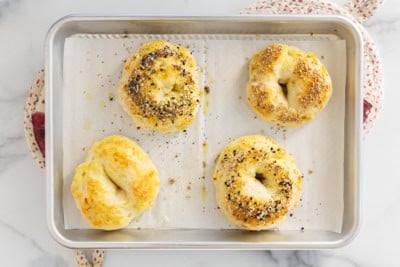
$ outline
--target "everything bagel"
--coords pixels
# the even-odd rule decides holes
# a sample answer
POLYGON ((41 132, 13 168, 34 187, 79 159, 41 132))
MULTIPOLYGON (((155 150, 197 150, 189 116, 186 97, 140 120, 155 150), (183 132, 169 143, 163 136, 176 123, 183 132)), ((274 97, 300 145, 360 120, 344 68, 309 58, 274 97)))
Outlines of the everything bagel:
POLYGON ((232 142, 221 152, 214 170, 214 183, 216 191, 216 199, 221 210, 233 224, 248 230, 262 230, 271 228, 276 226, 283 221, 289 210, 297 206, 301 196, 302 178, 302 173, 298 170, 292 157, 288 155, 283 147, 279 145, 271 138, 261 135, 250 135, 239 138, 232 142))
POLYGON ((315 115, 325 107, 331 97, 332 91, 332 85, 330 76, 326 69, 314 53, 305 52, 295 47, 289 46, 282 44, 272 44, 254 55, 249 64, 249 79, 246 90, 248 104, 266 121, 284 126, 297 127, 313 119, 315 115))
POLYGON ((199 88, 195 60, 187 48, 161 40, 157 40, 145 44, 126 61, 118 87, 119 99, 123 108, 130 116, 138 126, 164 133, 171 133, 180 131, 186 128, 195 118, 199 103, 201 92, 199 88))
POLYGON ((75 175, 71 187, 71 191, 76 204, 82 215, 90 224, 94 229, 112 230, 121 228, 127 225, 133 218, 138 216, 145 210, 150 207, 158 194, 159 186, 158 172, 148 156, 134 141, 122 136, 114 135, 93 144, 85 162, 79 165, 76 169, 75 175))

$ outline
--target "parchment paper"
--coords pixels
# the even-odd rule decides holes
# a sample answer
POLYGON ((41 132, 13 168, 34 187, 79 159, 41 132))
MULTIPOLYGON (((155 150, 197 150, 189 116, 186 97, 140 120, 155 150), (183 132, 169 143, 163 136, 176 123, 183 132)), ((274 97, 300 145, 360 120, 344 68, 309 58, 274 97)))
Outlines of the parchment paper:
POLYGON ((92 143, 112 134, 122 134, 135 140, 148 153, 159 170, 161 183, 159 195, 153 206, 128 226, 132 228, 156 228, 160 229, 183 228, 221 229, 236 228, 229 223, 217 207, 212 178, 214 162, 220 151, 232 140, 246 134, 261 133, 275 138, 295 159, 298 166, 304 175, 303 196, 299 207, 290 212, 280 230, 324 230, 340 232, 343 218, 343 176, 346 57, 346 46, 344 41, 328 35, 298 35, 294 36, 270 35, 76 35, 66 39, 64 51, 63 122, 63 169, 64 181, 63 198, 65 225, 70 229, 90 228, 80 214, 69 191, 76 166, 83 162, 92 143), (118 103, 116 87, 125 59, 141 45, 148 41, 161 38, 189 47, 198 64, 201 88, 209 86, 209 93, 204 92, 197 118, 185 132, 166 135, 137 128, 118 103), (327 107, 311 122, 297 129, 284 129, 270 124, 258 118, 246 102, 245 87, 248 77, 247 65, 251 56, 264 47, 275 42, 286 43, 317 54, 329 71, 333 82, 333 95, 327 107))

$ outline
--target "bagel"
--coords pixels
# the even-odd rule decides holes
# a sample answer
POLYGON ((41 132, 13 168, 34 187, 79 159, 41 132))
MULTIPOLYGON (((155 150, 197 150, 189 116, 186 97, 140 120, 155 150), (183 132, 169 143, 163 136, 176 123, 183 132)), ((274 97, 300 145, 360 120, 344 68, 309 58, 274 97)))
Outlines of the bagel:
POLYGON ((115 135, 106 138, 98 142, 94 143, 88 154, 86 161, 78 166, 75 173, 71 187, 71 191, 77 207, 80 211, 83 217, 88 221, 92 228, 98 229, 109 230, 119 229, 129 224, 133 218, 138 216, 145 210, 150 207, 158 194, 159 186, 158 172, 148 156, 134 141, 122 136, 115 135))
POLYGON ((121 79, 118 85, 118 89, 119 101, 122 107, 130 116, 137 125, 144 128, 157 131, 164 133, 171 133, 180 131, 186 128, 195 118, 199 103, 201 93, 198 82, 195 60, 187 48, 161 40, 156 40, 145 44, 139 48, 139 50, 128 58, 123 69, 121 79))
POLYGON ((248 104, 252 107, 261 118, 272 123, 290 127, 297 127, 313 119, 315 115, 323 109, 327 104, 332 94, 332 83, 328 72, 314 53, 305 52, 295 47, 282 44, 272 44, 254 55, 249 64, 249 79, 246 90, 248 104))
POLYGON ((221 153, 217 161, 214 171, 214 182, 216 193, 216 199, 220 209, 227 217, 230 222, 246 230, 263 230, 275 227, 283 222, 288 211, 298 205, 301 195, 302 180, 303 176, 296 166, 292 157, 286 153, 284 148, 278 144, 271 138, 261 135, 250 135, 241 137, 228 144, 221 153))

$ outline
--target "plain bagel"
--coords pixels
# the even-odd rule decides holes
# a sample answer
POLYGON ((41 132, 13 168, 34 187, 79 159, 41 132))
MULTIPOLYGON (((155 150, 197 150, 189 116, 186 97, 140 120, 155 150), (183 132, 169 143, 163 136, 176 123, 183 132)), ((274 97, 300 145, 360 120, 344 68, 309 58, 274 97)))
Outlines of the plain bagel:
POLYGON ((216 191, 216 199, 221 210, 227 217, 230 222, 242 228, 249 230, 262 230, 271 228, 276 226, 282 222, 290 209, 296 207, 301 196, 302 178, 302 174, 298 169, 292 157, 286 153, 284 148, 278 144, 271 138, 261 135, 249 135, 237 139, 232 142, 221 152, 214 170, 214 183, 216 191))
POLYGON ((314 53, 305 52, 295 47, 282 44, 272 44, 255 54, 251 60, 249 66, 249 79, 246 90, 248 103, 264 120, 284 126, 297 127, 313 119, 315 115, 327 105, 332 93, 332 85, 329 73, 314 53))
POLYGON ((158 193, 159 187, 159 183, 158 172, 148 156, 134 141, 122 136, 114 135, 93 144, 85 162, 79 165, 76 169, 75 175, 71 187, 71 191, 77 206, 83 216, 93 228, 97 229, 112 230, 121 228, 125 226, 134 218, 138 216, 152 205, 158 193))

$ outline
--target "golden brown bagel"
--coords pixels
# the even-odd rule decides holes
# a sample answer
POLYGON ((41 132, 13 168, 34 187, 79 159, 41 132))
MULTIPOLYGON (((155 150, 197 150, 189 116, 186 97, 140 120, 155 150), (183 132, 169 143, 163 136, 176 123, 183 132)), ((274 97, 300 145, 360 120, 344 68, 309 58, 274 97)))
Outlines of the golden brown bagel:
POLYGON ((158 172, 148 155, 133 141, 123 136, 113 135, 93 144, 86 161, 78 166, 71 187, 71 191, 77 206, 84 218, 89 222, 92 227, 97 229, 112 230, 121 228, 127 225, 133 218, 138 216, 145 210, 150 207, 158 194, 159 186, 158 172))
POLYGON ((181 46, 161 40, 156 40, 145 44, 127 60, 122 73, 122 77, 118 85, 119 99, 123 108, 131 117, 137 125, 164 133, 172 133, 185 129, 195 118, 201 93, 199 88, 195 61, 189 50, 181 46))
POLYGON ((233 224, 248 230, 265 230, 276 226, 283 221, 289 210, 297 206, 301 196, 302 176, 301 172, 298 170, 292 157, 286 153, 284 148, 278 144, 271 138, 261 135, 249 135, 237 139, 232 142, 221 152, 214 170, 214 181, 217 202, 221 210, 233 224))
POLYGON ((297 127, 313 119, 315 115, 325 107, 331 97, 332 91, 332 86, 331 79, 326 69, 314 53, 305 52, 295 47, 289 46, 282 44, 272 44, 254 55, 249 64, 249 73, 250 75, 246 90, 248 103, 264 120, 280 125, 292 127, 297 127))

